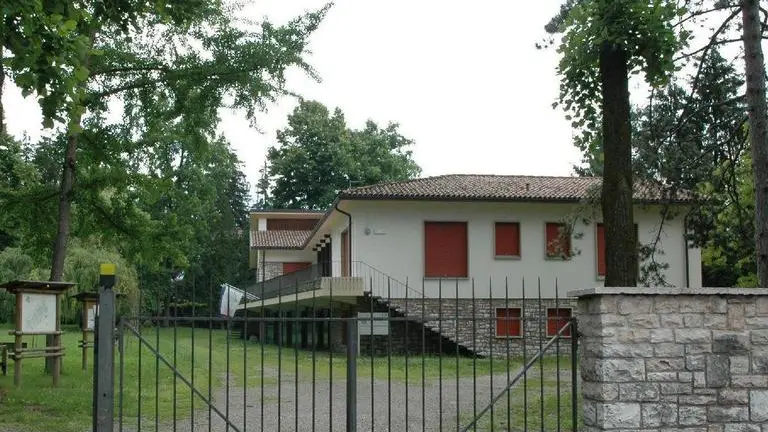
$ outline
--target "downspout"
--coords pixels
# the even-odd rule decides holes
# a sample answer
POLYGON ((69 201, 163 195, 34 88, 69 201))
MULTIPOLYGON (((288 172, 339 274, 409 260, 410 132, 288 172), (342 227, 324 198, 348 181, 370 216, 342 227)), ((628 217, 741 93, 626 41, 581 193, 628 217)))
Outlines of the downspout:
MULTIPOLYGON (((352 277, 352 270, 353 272, 352 263, 352 218, 351 214, 345 211, 340 209, 338 205, 339 204, 338 199, 333 207, 341 213, 347 216, 348 222, 347 233, 348 251, 348 255, 347 259, 349 264, 349 272, 348 276, 352 277)), ((361 335, 357 331, 357 354, 359 355, 361 351, 360 342, 361 335)), ((352 326, 352 321, 347 324, 352 326)))
POLYGON ((352 248, 352 215, 346 211, 342 210, 338 207, 339 202, 337 201, 335 204, 334 209, 347 216, 348 220, 348 226, 347 230, 348 234, 347 239, 348 243, 348 254, 347 261, 348 259, 350 277, 352 272, 352 255, 353 257, 352 248))

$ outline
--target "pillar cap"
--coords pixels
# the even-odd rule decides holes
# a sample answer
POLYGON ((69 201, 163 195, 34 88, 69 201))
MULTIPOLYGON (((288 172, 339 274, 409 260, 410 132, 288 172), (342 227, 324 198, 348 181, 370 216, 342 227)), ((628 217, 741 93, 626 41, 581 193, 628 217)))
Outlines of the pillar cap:
POLYGON ((568 292, 568 297, 584 297, 602 295, 644 295, 648 296, 663 295, 674 295, 697 296, 709 295, 728 296, 768 296, 768 288, 738 288, 716 287, 690 288, 658 287, 595 287, 586 289, 576 290, 568 292))

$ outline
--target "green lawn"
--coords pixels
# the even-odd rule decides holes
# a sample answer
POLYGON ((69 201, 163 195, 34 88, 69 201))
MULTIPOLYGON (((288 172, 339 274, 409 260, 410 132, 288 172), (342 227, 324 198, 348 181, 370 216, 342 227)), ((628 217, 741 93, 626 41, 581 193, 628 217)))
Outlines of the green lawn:
MULTIPOLYGON (((174 339, 174 328, 145 328, 141 335, 154 347, 159 340, 159 351, 171 364, 175 363, 181 374, 189 381, 194 380, 195 388, 207 397, 210 383, 212 391, 223 387, 228 369, 230 374, 230 386, 241 387, 246 381, 248 386, 275 385, 278 379, 293 379, 298 371, 298 381, 327 380, 333 373, 333 379, 344 379, 346 372, 346 358, 344 354, 317 353, 244 342, 236 338, 227 341, 226 330, 195 329, 194 336, 191 328, 178 328, 174 339)), ((81 335, 75 328, 66 328, 63 337, 66 354, 59 388, 52 388, 51 377, 43 374, 43 359, 25 360, 22 389, 13 387, 13 364, 9 365, 9 376, 0 376, 0 416, 3 426, 25 431, 87 431, 91 421, 93 374, 92 367, 92 352, 89 352, 89 369, 83 372, 77 341, 81 335)), ((147 346, 141 345, 135 335, 125 337, 122 414, 134 425, 140 413, 143 422, 168 421, 177 413, 177 419, 187 418, 191 412, 193 396, 189 387, 180 379, 175 380, 171 369, 157 358, 147 346)), ((421 384, 422 372, 426 381, 434 381, 441 376, 445 379, 488 375, 492 371, 496 374, 516 373, 522 361, 459 359, 458 364, 455 357, 411 357, 407 359, 402 357, 385 358, 360 357, 358 361, 358 377, 363 380, 372 376, 379 379, 405 382, 407 372, 408 383, 421 384)), ((528 384, 529 419, 538 406, 539 383, 530 380, 528 384)), ((557 403, 553 379, 545 381, 545 411, 550 412, 557 403)), ((495 406, 493 424, 497 428, 506 421, 506 396, 495 406)), ((523 408, 521 391, 512 394, 512 418, 518 418, 523 408)), ((563 401, 563 419, 570 408, 567 384, 561 393, 563 401)), ((477 430, 486 430, 490 425, 490 416, 486 414, 477 430)), ((0 328, 0 340, 9 342, 8 326, 0 328)), ((44 337, 24 339, 31 345, 42 346, 44 337)), ((194 407, 199 409, 205 406, 199 396, 194 396, 194 407)), ((554 370, 554 359, 544 361, 545 369, 554 370)), ((568 370, 569 361, 561 357, 561 370, 568 370)), ((115 386, 119 384, 119 363, 116 363, 115 386)), ((116 404, 119 393, 115 391, 116 404)))

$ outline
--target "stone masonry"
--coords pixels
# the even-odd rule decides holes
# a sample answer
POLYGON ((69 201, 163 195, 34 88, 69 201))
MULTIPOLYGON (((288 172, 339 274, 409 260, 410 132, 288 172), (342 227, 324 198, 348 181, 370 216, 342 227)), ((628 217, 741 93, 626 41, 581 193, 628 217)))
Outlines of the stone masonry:
POLYGON ((276 262, 267 262, 265 263, 259 263, 259 266, 256 271, 256 278, 257 282, 271 279, 283 275, 283 270, 282 263, 276 262), (261 267, 263 264, 263 268, 261 267))
MULTIPOLYGON (((424 322, 425 327, 478 355, 485 357, 490 356, 503 358, 509 356, 520 356, 533 357, 552 338, 546 334, 547 324, 547 308, 573 309, 573 315, 576 316, 576 300, 567 298, 555 299, 548 298, 538 299, 461 299, 419 299, 392 299, 388 301, 389 307, 418 323, 424 322), (496 335, 496 312, 498 308, 520 308, 522 316, 522 334, 518 337, 501 337, 496 335)), ((551 355, 568 355, 570 351, 570 339, 566 337, 560 339, 546 352, 551 355)))
POLYGON ((584 431, 649 432, 683 431, 690 432, 768 432, 768 289, 714 289, 597 288, 570 293, 579 298, 580 360, 584 431))

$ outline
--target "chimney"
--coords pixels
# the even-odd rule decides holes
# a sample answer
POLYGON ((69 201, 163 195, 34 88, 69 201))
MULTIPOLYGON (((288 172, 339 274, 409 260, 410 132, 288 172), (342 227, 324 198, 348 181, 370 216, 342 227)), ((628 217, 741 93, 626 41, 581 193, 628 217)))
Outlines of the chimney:
POLYGON ((530 191, 530 184, 528 183, 525 184, 525 189, 526 191, 530 191))

